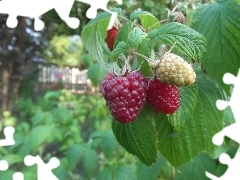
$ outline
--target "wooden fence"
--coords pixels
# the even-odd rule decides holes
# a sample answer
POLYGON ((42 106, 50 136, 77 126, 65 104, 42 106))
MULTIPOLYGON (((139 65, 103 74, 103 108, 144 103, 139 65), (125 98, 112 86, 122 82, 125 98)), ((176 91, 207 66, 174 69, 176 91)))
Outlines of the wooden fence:
MULTIPOLYGON (((44 95, 46 91, 53 90, 59 90, 64 88, 72 93, 79 94, 94 94, 98 92, 98 87, 92 86, 91 81, 88 79, 87 74, 87 70, 81 70, 77 68, 65 67, 58 67, 54 65, 42 64, 38 64, 37 67, 38 71, 36 71, 38 77, 38 81, 34 83, 33 92, 34 96, 44 95)), ((2 99, 2 86, 1 77, 0 79, 0 103, 2 99)))
POLYGON ((38 87, 40 91, 59 89, 63 88, 68 90, 72 92, 73 93, 82 94, 84 93, 95 92, 95 90, 92 86, 90 81, 87 76, 87 70, 80 70, 79 68, 63 67, 58 67, 54 65, 47 65, 39 64, 38 67, 39 72, 38 77, 39 84, 38 87))

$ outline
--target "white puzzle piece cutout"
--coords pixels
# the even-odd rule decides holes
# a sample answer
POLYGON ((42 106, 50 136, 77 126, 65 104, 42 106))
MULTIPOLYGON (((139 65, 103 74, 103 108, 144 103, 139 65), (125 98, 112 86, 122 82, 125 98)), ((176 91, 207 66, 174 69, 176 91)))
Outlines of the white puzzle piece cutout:
MULTIPOLYGON (((223 110, 229 106, 230 106, 233 113, 236 122, 224 128, 213 136, 212 141, 215 145, 220 146, 224 141, 224 136, 228 137, 236 142, 240 144, 240 138, 239 134, 240 130, 240 110, 239 108, 240 98, 239 94, 240 90, 240 68, 237 76, 235 76, 229 73, 226 73, 223 77, 223 79, 224 83, 229 84, 233 84, 234 86, 231 97, 229 102, 222 100, 217 100, 216 105, 219 110, 223 110)), ((228 168, 224 175, 220 176, 222 177, 217 177, 213 175, 208 172, 206 172, 206 176, 212 179, 213 180, 228 180, 233 178, 240 179, 240 173, 239 169, 240 165, 240 148, 239 148, 234 158, 232 160, 226 153, 222 153, 219 158, 220 162, 228 165, 228 168)))
POLYGON ((0 160, 0 171, 6 171, 8 168, 8 162, 5 160, 0 160))
MULTIPOLYGON (((34 19, 34 29, 38 31, 42 30, 44 27, 44 22, 40 18, 43 14, 53 9, 54 9, 62 20, 66 22, 66 23, 70 28, 75 29, 79 27, 80 21, 78 18, 73 17, 69 17, 70 12, 75 1, 76 0, 2 0, 0 3, 0 13, 9 15, 6 23, 9 28, 14 28, 18 25, 17 16, 21 16, 28 17, 34 19)), ((91 19, 95 18, 97 14, 97 9, 101 9, 111 13, 112 15, 109 23, 108 30, 112 27, 115 21, 117 16, 117 12, 112 12, 107 9, 107 5, 110 0, 103 0, 99 1, 93 0, 77 0, 77 1, 89 4, 91 6, 87 12, 87 17, 91 19)), ((122 4, 122 0, 115 0, 120 5, 122 4)))
POLYGON ((224 136, 226 136, 230 138, 236 142, 240 144, 240 137, 239 133, 240 127, 240 107, 239 109, 240 97, 239 93, 240 91, 240 69, 237 77, 229 73, 226 73, 223 78, 224 83, 229 84, 233 84, 234 86, 234 88, 229 102, 224 101, 222 100, 218 100, 216 103, 216 105, 219 110, 223 110, 224 109, 228 106, 230 106, 233 113, 235 119, 235 123, 232 124, 226 127, 221 131, 214 135, 213 140, 212 138, 213 143, 219 146, 223 143, 224 139, 224 136))
POLYGON ((15 131, 15 130, 12 126, 8 126, 4 128, 4 131, 5 139, 0 139, 0 147, 3 146, 7 146, 14 145, 15 143, 13 136, 15 131))
POLYGON ((240 173, 239 169, 240 165, 240 150, 239 148, 234 158, 232 160, 229 155, 225 153, 222 153, 219 158, 219 161, 223 164, 229 165, 228 166, 228 168, 226 172, 221 177, 217 177, 207 172, 206 171, 206 176, 211 179, 214 180, 228 180, 233 179, 231 180, 236 180, 240 178, 240 173))
POLYGON ((66 22, 68 26, 74 29, 78 27, 80 22, 77 18, 73 18, 69 17, 69 14, 71 10, 74 0, 4 0, 0 1, 0 13, 6 14, 10 14, 7 20, 7 26, 11 28, 15 28, 18 25, 17 16, 23 16, 28 17, 34 19, 34 29, 38 31, 44 28, 44 23, 40 18, 43 14, 52 9, 56 9, 55 10, 61 19, 66 22))
POLYGON ((24 180, 24 176, 23 173, 19 172, 17 172, 13 174, 13 180, 24 180))
MULTIPOLYGON (((82 2, 83 2, 90 5, 91 7, 87 10, 86 15, 88 18, 93 19, 95 18, 97 14, 97 10, 100 9, 101 9, 112 14, 111 17, 108 27, 108 30, 111 29, 114 24, 117 17, 117 13, 116 12, 112 12, 107 9, 107 5, 110 0, 103 0, 99 1, 93 0, 76 0, 82 2)), ((116 1, 120 6, 123 3, 122 0, 116 0, 116 1)))
POLYGON ((37 164, 37 179, 40 180, 58 180, 58 178, 52 173, 52 169, 53 169, 57 168, 60 164, 60 161, 56 158, 55 157, 51 158, 49 162, 46 165, 38 155, 34 157, 34 156, 29 155, 25 157, 24 160, 25 165, 30 166, 37 164))

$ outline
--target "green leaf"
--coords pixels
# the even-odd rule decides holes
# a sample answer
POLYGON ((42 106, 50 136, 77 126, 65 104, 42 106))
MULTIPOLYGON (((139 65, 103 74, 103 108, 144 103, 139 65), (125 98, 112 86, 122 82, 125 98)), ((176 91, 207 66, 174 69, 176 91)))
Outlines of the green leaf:
POLYGON ((174 47, 179 51, 192 58, 196 60, 201 60, 203 54, 206 50, 206 42, 205 38, 201 34, 187 26, 179 23, 174 22, 170 23, 169 23, 162 26, 158 29, 150 31, 149 36, 153 41, 158 41, 169 46, 174 46, 172 45, 176 42, 175 46, 174 47))
POLYGON ((19 155, 15 154, 9 154, 11 153, 8 154, 2 158, 0 159, 2 160, 6 160, 8 162, 8 166, 10 166, 16 163, 22 162, 23 161, 23 157, 19 155))
POLYGON ((192 115, 187 118, 188 120, 179 132, 175 130, 173 126, 167 121, 161 119, 162 114, 157 116, 161 116, 160 117, 156 117, 157 131, 159 139, 159 145, 158 143, 159 150, 164 156, 173 166, 177 167, 193 159, 194 156, 203 151, 214 152, 214 145, 211 140, 213 136, 223 128, 222 124, 223 118, 223 112, 218 110, 215 105, 215 103, 217 100, 222 98, 220 91, 213 82, 203 79, 197 80, 198 90, 198 96, 196 106, 191 112, 192 115))
POLYGON ((159 21, 154 15, 146 11, 142 11, 137 10, 133 11, 130 15, 130 20, 133 21, 137 18, 139 18, 141 21, 141 23, 144 29, 148 31, 151 30, 156 29, 160 27, 160 23, 158 23, 159 21))
POLYGON ((88 77, 95 86, 96 86, 102 81, 104 77, 107 72, 107 70, 102 66, 98 63, 92 65, 88 68, 88 72, 87 73, 88 77))
POLYGON ((95 59, 104 67, 106 66, 105 64, 103 52, 103 47, 105 43, 105 39, 107 35, 107 30, 111 14, 107 12, 102 12, 104 13, 100 13, 97 17, 92 20, 85 26, 84 27, 81 34, 82 40, 87 50, 93 57, 95 59))
POLYGON ((19 148, 17 152, 19 156, 20 155, 23 157, 27 156, 27 155, 33 150, 29 148, 32 146, 32 145, 30 141, 29 142, 29 137, 24 137, 27 139, 25 143, 24 141, 24 145, 23 143, 19 148))
POLYGON ((132 123, 122 124, 114 120, 112 124, 112 128, 118 142, 129 152, 137 156, 141 161, 147 165, 152 165, 155 161, 156 163, 157 155, 157 136, 153 120, 154 116, 154 114, 153 110, 149 106, 145 105, 138 118, 134 121, 132 123))
POLYGON ((196 84, 194 84, 190 86, 186 86, 179 88, 181 100, 180 98, 180 106, 178 110, 173 114, 168 116, 168 120, 172 125, 175 130, 180 131, 185 125, 190 120, 191 120, 193 108, 194 110, 196 107, 198 95, 198 89, 196 84))
POLYGON ((52 115, 53 115, 56 122, 61 124, 65 124, 69 123, 69 122, 73 117, 72 113, 71 111, 67 109, 62 107, 57 107, 59 108, 55 108, 52 113, 52 115))
POLYGON ((55 127, 52 127, 52 131, 55 133, 52 135, 52 138, 56 141, 60 141, 60 142, 64 140, 66 134, 62 132, 66 131, 66 127, 62 126, 61 127, 57 126, 53 126, 55 127))
POLYGON ((33 126, 35 126, 41 124, 51 124, 53 121, 53 117, 51 113, 47 112, 39 112, 41 113, 36 113, 32 118, 33 126))
POLYGON ((234 123, 235 123, 235 119, 233 113, 231 109, 231 107, 227 107, 224 111, 224 127, 228 126, 234 123))
POLYGON ((136 171, 136 167, 130 165, 126 165, 121 167, 120 167, 116 169, 115 174, 114 172, 115 178, 117 180, 136 180, 136 176, 135 175, 136 171))
POLYGON ((89 180, 91 178, 98 165, 98 155, 94 150, 90 148, 86 148, 85 151, 84 155, 83 156, 83 167, 84 171, 86 174, 89 180))
POLYGON ((148 31, 152 30, 157 29, 160 27, 160 24, 158 20, 153 14, 146 12, 147 13, 143 13, 139 15, 139 17, 141 21, 141 23, 144 29, 146 29, 148 31))
MULTIPOLYGON (((157 162, 153 164, 154 165, 150 167, 140 162, 137 168, 137 179, 140 180, 144 180, 149 179, 153 180, 157 179, 159 175, 163 176, 165 171, 171 171, 171 168, 169 164, 165 158, 161 155, 160 155, 157 162)), ((166 178, 167 179, 169 179, 170 175, 169 173, 166 178)))
POLYGON ((73 145, 69 147, 66 153, 66 157, 68 164, 69 169, 75 169, 76 167, 76 165, 83 154, 84 151, 82 150, 84 150, 82 146, 80 145, 75 144, 77 145, 73 145))
POLYGON ((134 27, 132 31, 129 33, 128 40, 128 46, 131 48, 137 48, 139 44, 141 44, 143 40, 147 37, 147 33, 143 32, 139 27, 134 27))
MULTIPOLYGON (((190 86, 184 86, 179 88, 180 97, 180 106, 176 112, 172 114, 167 115, 163 114, 156 116, 156 121, 169 121, 173 127, 173 129, 177 132, 178 132, 184 129, 185 126, 188 121, 191 121, 192 117, 192 113, 193 111, 196 107, 198 99, 198 89, 197 84, 194 84, 190 86)), ((177 133, 173 133, 166 136, 176 136, 177 133)))
POLYGON ((114 47, 116 47, 116 46, 119 42, 123 41, 127 43, 128 39, 128 36, 131 30, 132 30, 132 26, 133 26, 131 22, 128 22, 124 24, 119 30, 116 36, 114 43, 114 47))
POLYGON ((38 149, 43 142, 47 142, 52 139, 52 127, 48 125, 40 125, 38 126, 33 128, 31 132, 29 133, 29 137, 30 137, 29 141, 31 145, 32 150, 35 151, 38 149))
POLYGON ((96 180, 112 180, 112 172, 111 167, 105 167, 104 169, 97 174, 96 180))
POLYGON ((58 100, 58 99, 61 94, 61 92, 59 91, 47 91, 46 94, 45 94, 43 99, 47 101, 50 100, 58 100))
POLYGON ((87 68, 93 64, 93 59, 91 55, 89 54, 84 54, 82 57, 81 63, 82 62, 83 63, 86 68, 87 68))
POLYGON ((60 180, 66 180, 66 178, 69 172, 67 168, 65 167, 67 167, 66 158, 62 158, 58 159, 60 160, 60 166, 59 166, 51 171, 56 175, 56 177, 60 180))
POLYGON ((130 20, 133 21, 137 19, 139 15, 144 13, 148 13, 149 12, 138 10, 134 10, 130 15, 130 20))
POLYGON ((11 180, 13 175, 15 172, 12 170, 8 169, 8 170, 1 172, 0 180, 11 180))
MULTIPOLYGON (((151 44, 151 40, 149 38, 145 38, 143 42, 142 43, 138 45, 137 52, 148 57, 151 57, 152 48, 151 44)), ((141 67, 140 70, 142 74, 146 77, 149 77, 151 75, 151 71, 152 71, 150 67, 148 62, 143 58, 142 57, 138 57, 138 62, 139 66, 141 63, 141 67)))
MULTIPOLYGON (((224 164, 222 164, 220 163, 217 167, 216 171, 214 172, 216 173, 213 173, 209 172, 212 174, 216 174, 214 175, 219 177, 223 175, 227 171, 228 165, 224 164)), ((231 147, 231 148, 226 151, 228 152, 224 152, 229 155, 232 160, 238 152, 239 147, 237 146, 234 147, 231 147)))
POLYGON ((116 139, 112 131, 108 131, 103 135, 102 140, 102 146, 104 155, 108 158, 110 158, 112 154, 117 146, 117 144, 118 144, 116 139))
POLYGON ((208 172, 213 174, 215 171, 217 167, 215 161, 206 153, 202 153, 198 155, 192 161, 178 168, 177 171, 175 179, 178 180, 207 180, 210 178, 207 178, 205 174, 207 170, 208 172))
POLYGON ((24 172, 24 180, 32 180, 37 178, 37 176, 35 172, 24 172))
POLYGON ((122 54, 128 51, 128 45, 123 41, 122 41, 118 43, 116 47, 115 47, 111 53, 111 56, 115 58, 118 58, 120 54, 122 54))
POLYGON ((236 75, 240 66, 240 42, 239 44, 240 36, 240 7, 235 0, 216 0, 216 3, 203 5, 196 9, 195 13, 192 16, 191 23, 191 27, 197 31, 204 35, 207 41, 207 50, 202 59, 202 65, 206 70, 208 75, 219 83, 230 94, 230 87, 224 84, 222 80, 223 75, 227 72, 229 72, 236 75))

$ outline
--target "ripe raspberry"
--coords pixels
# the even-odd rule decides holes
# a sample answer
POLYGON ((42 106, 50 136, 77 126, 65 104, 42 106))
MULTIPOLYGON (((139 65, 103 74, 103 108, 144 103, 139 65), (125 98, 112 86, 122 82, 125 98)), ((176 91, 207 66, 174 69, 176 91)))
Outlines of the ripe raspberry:
POLYGON ((165 114, 172 114, 179 108, 180 104, 180 96, 178 88, 176 85, 165 84, 156 79, 150 81, 149 86, 147 92, 147 101, 155 110, 155 111, 164 113, 165 114))
POLYGON ((157 68, 156 69, 156 76, 161 82, 169 84, 174 84, 178 86, 183 86, 190 85, 195 82, 196 76, 196 75, 191 65, 189 64, 179 56, 172 53, 167 52, 160 61, 160 62, 157 68))
POLYGON ((115 76, 111 74, 110 73, 106 75, 101 85, 100 91, 106 101, 106 103, 113 117, 118 121, 122 123, 128 123, 134 121, 137 117, 142 109, 146 100, 147 81, 146 78, 144 78, 142 74, 138 72, 132 72, 124 76, 119 75, 115 76))
POLYGON ((118 30, 114 25, 109 31, 108 29, 106 40, 106 42, 110 50, 112 51, 114 46, 115 39, 118 32, 118 30))

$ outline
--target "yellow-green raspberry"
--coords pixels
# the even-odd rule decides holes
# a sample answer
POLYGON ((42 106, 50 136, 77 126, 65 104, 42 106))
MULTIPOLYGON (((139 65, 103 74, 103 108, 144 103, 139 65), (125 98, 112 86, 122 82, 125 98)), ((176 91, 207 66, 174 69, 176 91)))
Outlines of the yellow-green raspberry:
POLYGON ((192 66, 179 56, 169 52, 165 53, 158 66, 156 69, 156 77, 161 81, 168 84, 174 84, 178 86, 185 86, 190 85, 195 82, 196 79, 196 75, 192 67, 192 66))

